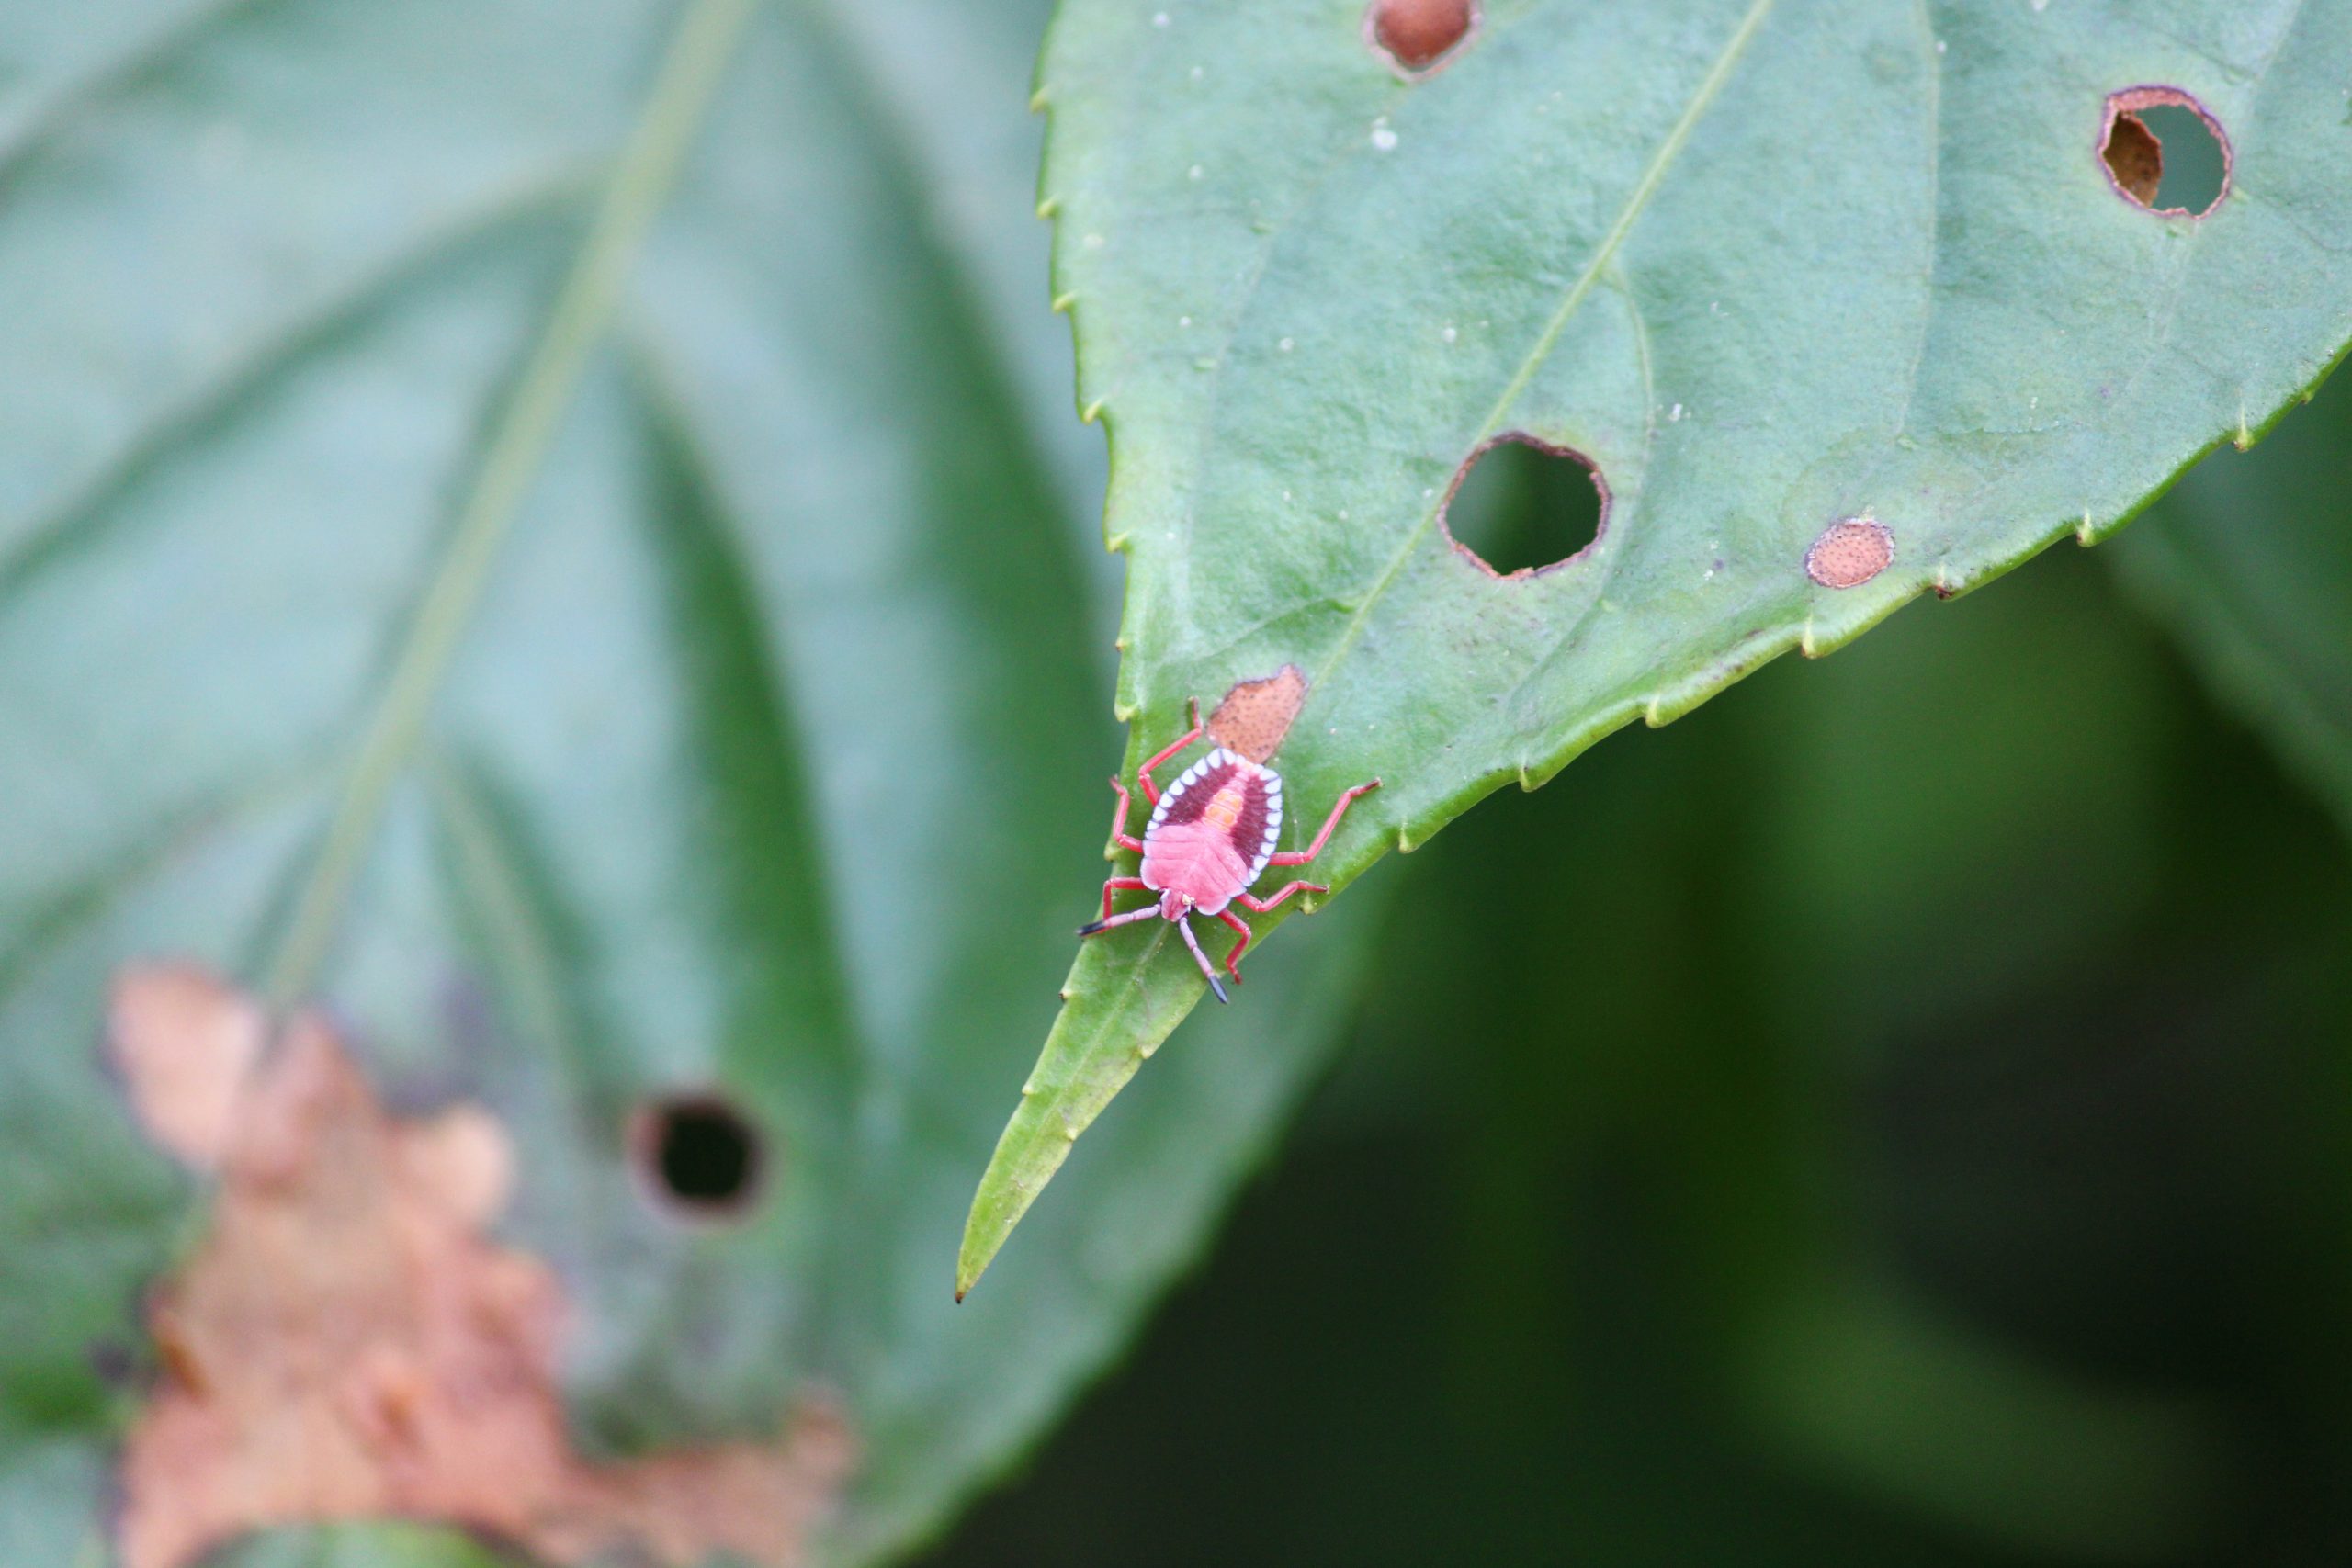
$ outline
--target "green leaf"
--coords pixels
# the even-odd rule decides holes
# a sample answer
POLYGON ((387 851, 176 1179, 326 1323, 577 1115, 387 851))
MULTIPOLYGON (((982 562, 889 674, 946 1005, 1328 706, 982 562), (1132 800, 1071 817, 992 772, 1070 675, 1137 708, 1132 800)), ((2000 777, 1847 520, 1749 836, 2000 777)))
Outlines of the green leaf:
POLYGON ((308 1529, 277 1532, 231 1551, 224 1555, 218 1568, 519 1568, 520 1561, 453 1531, 389 1524, 308 1529))
POLYGON ((2216 687, 2249 716, 2352 829, 2352 618, 2345 611, 2352 599, 2352 393, 2325 391, 2310 411, 2294 414, 2251 453, 2218 452, 2186 477, 2118 552, 2122 569, 2205 665, 2216 687))
MULTIPOLYGON (((1506 784, 1540 784, 1597 739, 1637 718, 1663 725, 1776 655, 1833 650, 1921 592, 1964 592, 2067 535, 2100 538, 2218 439, 2248 434, 2319 378, 2352 334, 2352 193, 2336 175, 2352 7, 2336 0, 1984 6, 1710 0, 1629 7, 1500 0, 1436 71, 1408 81, 1371 47, 1353 3, 1269 7, 1226 0, 1064 0, 1038 77, 1051 120, 1043 194, 1057 215, 1055 287, 1077 330, 1081 403, 1112 435, 1109 538, 1130 558, 1119 710, 1135 720, 1130 761, 1175 735, 1185 701, 1295 661, 1315 685, 1282 764, 1297 814, 1310 822, 1345 785, 1383 777, 1316 867, 1337 888, 1506 784), (1517 434, 1592 462, 1612 498, 1598 543, 1551 571, 1500 581, 1450 547, 1441 519, 1449 490, 1486 442, 1517 434), (2124 197, 2099 155, 2110 93, 2154 84, 2193 94, 2231 138, 2233 184, 2208 217, 2159 215, 2124 197), (1893 562, 1865 582, 1832 588, 1807 570, 1815 541, 1854 518, 1886 529, 1893 562)), ((975 1201, 959 1272, 974 1280, 1090 1120, 1201 993, 1180 946, 1128 931, 1093 943, 975 1201)))
MULTIPOLYGON (((26 1562, 104 1559, 110 1457, 157 1371, 141 1300, 204 1232, 212 1194, 150 1145, 96 1051, 110 979, 132 959, 193 958, 273 998, 327 1003, 394 1107, 483 1104, 515 1140, 519 1186, 499 1236, 555 1268, 570 1304, 563 1390, 579 1439, 595 1458, 774 1430, 806 1398, 838 1401, 861 1454, 815 1560, 854 1563, 901 1551, 1031 1441, 1184 1262, 1321 1057, 1363 944, 1348 931, 1267 964, 1249 1014, 1200 1035, 1149 1102, 1105 1132, 1102 1172, 984 1303, 955 1308, 946 1258, 1005 1083, 1029 1054, 1089 900, 1108 741, 1104 560, 1088 538, 1101 459, 1066 409, 1067 346, 1045 303, 1025 90, 1041 5, 755 6, 751 0, 420 1, 390 6, 118 0, 73 7, 0 2, 0 1534, 26 1562), (763 1140, 756 1201, 712 1223, 652 1201, 624 1131, 647 1100, 684 1091, 723 1096, 763 1140)), ((337 1562, 474 1562, 449 1536, 324 1535, 337 1562)))

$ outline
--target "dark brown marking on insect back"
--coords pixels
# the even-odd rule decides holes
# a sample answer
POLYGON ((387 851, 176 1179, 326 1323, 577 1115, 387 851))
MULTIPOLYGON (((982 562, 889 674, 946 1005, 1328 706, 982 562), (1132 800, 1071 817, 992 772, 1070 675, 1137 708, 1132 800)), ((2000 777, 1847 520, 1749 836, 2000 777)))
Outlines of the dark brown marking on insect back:
POLYGON ((2098 144, 2099 163, 2112 188, 2123 198, 2159 216, 2200 219, 2211 214, 2230 193, 2233 172, 2233 151, 2228 136, 2215 117, 2193 96, 2179 88, 2162 85, 2141 85, 2117 91, 2107 97, 2098 144), (2201 208, 2156 207, 2165 163, 2161 139, 2143 117, 2150 110, 2170 107, 2188 111, 2211 138, 2219 152, 2222 170, 2218 188, 2201 208))
POLYGON ((1481 20, 1476 0, 1372 0, 1365 13, 1364 28, 1368 42, 1398 73, 1410 81, 1427 77, 1451 60, 1481 20))
POLYGON ((1264 844, 1270 801, 1270 787, 1266 776, 1261 773, 1254 774, 1242 784, 1240 808, 1228 833, 1229 841, 1245 862, 1254 862, 1264 844))
POLYGON ((1217 792, 1229 782, 1239 763, 1228 761, 1210 768, 1183 788, 1183 792, 1166 799, 1163 823, 1172 826, 1194 822, 1201 818, 1217 792))

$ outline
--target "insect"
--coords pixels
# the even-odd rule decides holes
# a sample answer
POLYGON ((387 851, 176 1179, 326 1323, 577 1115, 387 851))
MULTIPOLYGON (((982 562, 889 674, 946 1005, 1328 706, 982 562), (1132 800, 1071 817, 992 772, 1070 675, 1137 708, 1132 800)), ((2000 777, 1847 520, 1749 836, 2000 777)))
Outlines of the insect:
POLYGON ((1314 861, 1356 797, 1379 787, 1378 778, 1343 792, 1307 850, 1276 852, 1283 814, 1283 779, 1265 763, 1221 743, 1196 761, 1162 795, 1151 773, 1204 734, 1195 698, 1187 732, 1139 767, 1136 780, 1153 810, 1141 840, 1125 831, 1132 798, 1119 778, 1110 780, 1118 799, 1114 832, 1118 845, 1141 853, 1140 875, 1111 877, 1103 886, 1102 918, 1078 929, 1081 937, 1157 917, 1175 924, 1220 1003, 1230 999, 1190 924, 1193 914, 1218 919, 1239 938, 1225 960, 1227 974, 1238 983, 1238 961, 1253 938, 1250 928, 1229 906, 1236 903, 1256 913, 1271 910, 1296 893, 1327 893, 1327 886, 1294 880, 1263 900, 1248 891, 1268 867, 1301 865, 1314 861), (1124 889, 1158 893, 1157 903, 1114 915, 1114 896, 1124 889))

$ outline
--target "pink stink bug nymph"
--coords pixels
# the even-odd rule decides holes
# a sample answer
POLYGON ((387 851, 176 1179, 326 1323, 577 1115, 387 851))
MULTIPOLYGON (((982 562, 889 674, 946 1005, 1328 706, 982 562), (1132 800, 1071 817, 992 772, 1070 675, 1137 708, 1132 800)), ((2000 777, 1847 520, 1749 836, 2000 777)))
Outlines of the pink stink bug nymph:
POLYGON ((1295 666, 1286 665, 1274 677, 1236 684, 1204 727, 1195 699, 1190 705, 1188 731, 1137 768, 1136 783, 1153 809, 1141 840, 1125 831, 1132 798, 1116 776, 1110 781, 1118 799, 1113 836, 1119 847, 1141 853, 1139 875, 1112 877, 1103 885, 1102 919, 1079 928, 1080 937, 1155 918, 1174 923, 1221 1004, 1230 998, 1191 926, 1192 914, 1217 919, 1238 933, 1224 967, 1237 984, 1238 962, 1253 938, 1250 926, 1229 908, 1234 904, 1262 914, 1299 892, 1327 893, 1324 886, 1295 880, 1262 900, 1249 891, 1268 867, 1301 865, 1314 861, 1356 797, 1379 787, 1378 778, 1343 792, 1307 850, 1277 852, 1283 815, 1283 780, 1267 764, 1303 704, 1307 682, 1295 666), (1214 746, 1162 794, 1151 773, 1206 731, 1214 746), (1125 889, 1159 894, 1156 904, 1113 915, 1113 896, 1125 889))

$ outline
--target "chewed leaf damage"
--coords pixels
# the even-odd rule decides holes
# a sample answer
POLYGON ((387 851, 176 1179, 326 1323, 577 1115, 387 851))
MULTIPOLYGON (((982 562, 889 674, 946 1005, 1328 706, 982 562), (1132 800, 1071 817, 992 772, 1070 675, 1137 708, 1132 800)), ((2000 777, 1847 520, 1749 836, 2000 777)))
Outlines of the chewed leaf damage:
POLYGON ((2200 219, 2211 214, 2230 194, 2234 172, 2234 152, 2224 128, 2196 96, 2177 87, 2142 85, 2109 95, 2102 118, 2098 149, 2100 164, 2112 188, 2123 198, 2159 216, 2200 219), (2165 159, 2161 141, 2143 117, 2151 109, 2176 108, 2193 114, 2218 147, 2222 166, 2220 182, 2211 198, 2199 208, 2157 206, 2165 159))
POLYGON ((1211 740, 1252 762, 1266 763, 1279 749, 1306 701, 1307 679, 1295 664, 1285 664, 1272 677, 1236 682, 1210 716, 1205 728, 1211 740))

